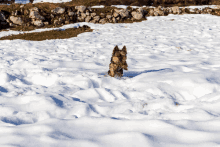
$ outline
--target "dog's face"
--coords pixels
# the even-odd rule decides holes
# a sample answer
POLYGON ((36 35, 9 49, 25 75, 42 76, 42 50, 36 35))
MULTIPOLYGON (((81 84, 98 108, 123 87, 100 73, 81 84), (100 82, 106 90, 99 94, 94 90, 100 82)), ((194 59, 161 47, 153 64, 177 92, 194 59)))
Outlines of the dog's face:
POLYGON ((116 56, 117 57, 122 56, 126 56, 127 54, 127 50, 125 45, 122 49, 122 50, 119 49, 117 45, 116 45, 113 51, 113 52, 112 56, 116 56))

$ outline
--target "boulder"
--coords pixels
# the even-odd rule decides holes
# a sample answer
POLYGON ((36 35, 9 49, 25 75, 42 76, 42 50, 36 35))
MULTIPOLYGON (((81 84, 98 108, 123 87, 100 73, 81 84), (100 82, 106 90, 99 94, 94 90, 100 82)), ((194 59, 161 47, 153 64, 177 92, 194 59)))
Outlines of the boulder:
POLYGON ((75 6, 75 10, 76 8, 79 12, 84 13, 85 9, 86 11, 86 6, 75 6))
POLYGON ((54 25, 56 25, 60 24, 58 20, 54 20, 54 25))
POLYGON ((58 7, 50 11, 53 13, 58 14, 63 14, 65 12, 65 8, 58 7))
POLYGON ((46 19, 44 17, 40 15, 38 11, 30 11, 29 18, 41 20, 42 20, 46 19))
POLYGON ((154 10, 152 9, 149 10, 149 15, 152 16, 154 15, 154 10))
POLYGON ((81 17, 84 19, 85 19, 87 15, 85 13, 81 13, 81 17))
POLYGON ((98 21, 94 20, 91 20, 90 23, 96 23, 98 21))
POLYGON ((99 23, 103 24, 107 23, 107 19, 105 18, 102 19, 101 20, 100 18, 99 23))
POLYGON ((159 14, 159 13, 155 11, 154 14, 154 16, 158 16, 159 14))
POLYGON ((89 22, 90 21, 92 17, 90 16, 88 16, 85 18, 85 22, 89 22))
POLYGON ((35 20, 37 21, 33 21, 33 25, 40 27, 44 26, 44 22, 43 24, 42 20, 35 20))
POLYGON ((132 11, 132 13, 131 13, 134 19, 139 20, 143 18, 143 14, 139 12, 132 11))
POLYGON ((43 21, 44 25, 49 25, 49 22, 44 22, 43 21))
POLYGON ((29 11, 28 10, 24 10, 24 15, 29 15, 29 11))
POLYGON ((23 23, 22 19, 21 18, 21 17, 10 16, 9 19, 15 24, 22 25, 23 23))
POLYGON ((100 16, 97 16, 93 17, 94 20, 99 21, 100 20, 100 16))
POLYGON ((115 17, 112 18, 113 23, 117 23, 117 21, 115 17))
POLYGON ((100 17, 103 18, 105 18, 105 14, 104 13, 100 13, 100 17))
POLYGON ((13 12, 12 10, 11 15, 14 16, 15 14, 14 10, 13 12))
POLYGON ((74 16, 75 14, 75 12, 68 12, 68 16, 74 16))
POLYGON ((15 14, 13 15, 17 16, 18 15, 18 11, 16 10, 15 9, 15 14))
POLYGON ((179 14, 180 13, 179 8, 178 6, 173 6, 175 7, 171 7, 173 13, 176 14, 176 13, 179 14))
POLYGON ((71 23, 67 20, 66 22, 65 20, 65 24, 69 24, 71 23))
POLYGON ((96 13, 92 13, 90 14, 91 16, 92 17, 96 16, 96 13))
POLYGON ((119 16, 119 13, 115 12, 113 13, 113 17, 115 17, 115 18, 119 16))
POLYGON ((81 22, 84 22, 85 20, 85 18, 79 17, 77 17, 77 20, 81 22))
POLYGON ((144 14, 144 10, 143 7, 141 7, 137 9, 137 12, 142 13, 142 16, 144 14))
POLYGON ((106 15, 106 18, 111 19, 113 17, 110 15, 106 15))
POLYGON ((90 15, 89 10, 86 10, 86 15, 89 16, 90 15))
MULTIPOLYGON (((121 16, 121 18, 129 17, 129 13, 127 9, 121 9, 121 10, 115 9, 115 11, 117 14, 114 15, 116 15, 119 14, 121 16)), ((116 17, 114 16, 114 17, 116 17)), ((117 16, 116 16, 117 17, 117 16)))

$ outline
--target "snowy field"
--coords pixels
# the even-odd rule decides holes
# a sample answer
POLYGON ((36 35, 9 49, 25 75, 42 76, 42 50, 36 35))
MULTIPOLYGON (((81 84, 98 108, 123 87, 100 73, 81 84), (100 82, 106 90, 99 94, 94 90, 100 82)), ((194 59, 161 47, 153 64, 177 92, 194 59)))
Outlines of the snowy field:
MULTIPOLYGON (((81 34, 74 38, 39 41, 13 40, 6 40, 0 41, 0 147, 116 147, 220 147, 220 141, 220 17, 207 14, 188 14, 186 15, 174 15, 154 17, 148 17, 146 21, 130 24, 104 24, 80 23, 65 25, 62 29, 87 25, 95 31, 81 34), (121 48, 126 45, 128 53, 128 71, 124 71, 124 77, 119 79, 106 76, 112 52, 116 44, 121 48)), ((14 31, 0 32, 0 36, 19 33, 14 31)))

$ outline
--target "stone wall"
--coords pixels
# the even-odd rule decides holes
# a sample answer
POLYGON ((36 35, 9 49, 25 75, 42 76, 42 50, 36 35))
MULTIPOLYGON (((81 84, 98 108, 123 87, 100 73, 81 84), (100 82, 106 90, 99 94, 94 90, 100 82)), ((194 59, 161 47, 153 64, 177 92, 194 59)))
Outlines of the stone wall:
POLYGON ((127 20, 136 21, 144 19, 148 16, 165 16, 169 14, 179 14, 179 15, 188 13, 193 14, 210 14, 216 11, 211 8, 207 7, 201 10, 197 9, 179 8, 179 6, 162 8, 161 6, 153 8, 146 7, 142 7, 134 9, 131 7, 127 7, 127 9, 118 8, 114 7, 109 7, 108 9, 102 8, 102 12, 100 8, 94 8, 83 6, 77 6, 65 8, 66 7, 57 7, 49 12, 38 8, 37 7, 33 7, 29 9, 24 9, 24 5, 21 5, 19 9, 11 12, 1 11, 0 14, 0 28, 6 28, 12 26, 34 26, 38 28, 43 27, 48 25, 52 25, 55 27, 61 25, 79 22, 85 22, 105 24, 106 23, 116 23, 127 20))

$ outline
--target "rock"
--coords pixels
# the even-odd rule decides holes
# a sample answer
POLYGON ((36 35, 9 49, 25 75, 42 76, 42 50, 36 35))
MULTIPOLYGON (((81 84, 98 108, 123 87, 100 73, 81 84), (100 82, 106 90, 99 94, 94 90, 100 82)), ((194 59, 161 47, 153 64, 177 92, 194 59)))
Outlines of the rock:
POLYGON ((24 10, 24 15, 29 15, 29 11, 28 10, 24 10))
POLYGON ((44 17, 40 15, 38 11, 30 11, 29 18, 41 20, 42 20, 46 19, 44 17))
POLYGON ((137 9, 137 12, 142 13, 142 16, 144 14, 144 10, 143 7, 139 7, 141 8, 137 9))
POLYGON ((77 20, 81 22, 84 22, 85 19, 81 17, 77 17, 77 20))
POLYGON ((75 14, 75 12, 68 12, 68 16, 74 16, 75 14))
POLYGON ((211 14, 212 10, 211 8, 207 8, 206 11, 207 9, 208 14, 211 14))
POLYGON ((10 25, 11 27, 16 25, 12 24, 14 23, 9 23, 9 27, 10 25))
POLYGON ((13 10, 11 14, 13 17, 15 14, 15 12, 13 10))
POLYGON ((93 17, 94 20, 99 21, 100 20, 100 16, 97 16, 93 17))
POLYGON ((111 19, 113 17, 110 15, 106 15, 106 18, 111 19))
POLYGON ((179 7, 177 6, 173 6, 175 7, 171 7, 173 13, 176 14, 176 13, 179 14, 179 7))
POLYGON ((119 21, 120 19, 120 17, 116 17, 116 20, 119 21))
POLYGON ((100 17, 103 18, 105 18, 105 14, 104 13, 100 13, 100 17))
POLYGON ((115 17, 115 18, 119 16, 119 13, 115 12, 113 13, 113 17, 115 17))
POLYGON ((65 21, 65 24, 70 24, 70 22, 69 21, 65 21))
POLYGON ((152 9, 150 9, 149 14, 151 16, 155 15, 154 14, 154 10, 152 9))
POLYGON ((89 21, 92 23, 96 23, 98 21, 94 20, 89 21))
POLYGON ((58 7, 53 10, 51 10, 52 13, 59 14, 63 14, 65 12, 65 8, 58 7))
POLYGON ((44 26, 44 22, 43 24, 42 20, 35 20, 37 21, 33 21, 33 25, 40 27, 44 26))
POLYGON ((78 11, 75 13, 79 16, 81 13, 82 12, 78 11))
POLYGON ((164 11, 161 10, 161 6, 157 6, 159 7, 154 8, 154 16, 159 16, 157 15, 161 16, 164 16, 164 11))
POLYGON ((106 18, 102 18, 104 19, 100 19, 99 22, 99 23, 103 24, 107 23, 107 22, 106 18))
POLYGON ((54 25, 59 25, 60 24, 58 20, 54 20, 54 25))
POLYGON ((158 16, 159 15, 158 12, 154 12, 154 16, 158 16))
POLYGON ((117 23, 117 21, 115 17, 112 18, 113 23, 117 23))
POLYGON ((86 9, 86 6, 75 6, 75 10, 76 8, 79 12, 83 13, 86 9))
POLYGON ((202 12, 200 10, 196 10, 196 14, 200 14, 202 12))
POLYGON ((89 22, 90 21, 92 17, 90 16, 88 16, 85 18, 85 22, 89 22))
POLYGON ((49 25, 49 22, 44 22, 43 21, 44 25, 49 25))
POLYGON ((90 6, 86 8, 91 12, 92 12, 92 10, 90 6))
POLYGON ((10 16, 9 19, 15 24, 22 25, 23 23, 22 19, 21 18, 21 17, 10 16))
POLYGON ((49 15, 52 17, 50 18, 54 18, 54 15, 53 14, 49 15))
MULTIPOLYGON (((121 9, 121 10, 115 9, 115 11, 117 14, 115 14, 115 15, 119 14, 121 16, 121 18, 126 18, 126 17, 129 17, 129 13, 127 9, 121 9)), ((114 14, 113 15, 114 15, 114 14)), ((114 17, 115 17, 115 16, 114 17)), ((116 16, 117 17, 117 16, 116 16)))
POLYGON ((160 11, 160 7, 155 7, 154 10, 155 12, 159 12, 160 11))
POLYGON ((85 13, 81 13, 81 17, 84 19, 85 19, 87 15, 85 13))
POLYGON ((90 15, 89 10, 86 10, 86 15, 89 16, 90 15))
POLYGON ((58 20, 61 24, 62 23, 66 20, 63 18, 58 18, 58 20))
POLYGON ((2 21, 6 21, 6 19, 5 15, 1 12, 0 13, 0 20, 2 21))
POLYGON ((24 5, 20 5, 20 8, 24 8, 24 5))
POLYGON ((139 20, 143 18, 143 14, 142 13, 133 11, 132 13, 131 13, 134 19, 139 20))
POLYGON ((96 16, 96 13, 92 13, 90 14, 91 16, 92 17, 96 16))
POLYGON ((18 11, 16 10, 15 9, 15 14, 13 15, 17 16, 18 15, 18 11))

